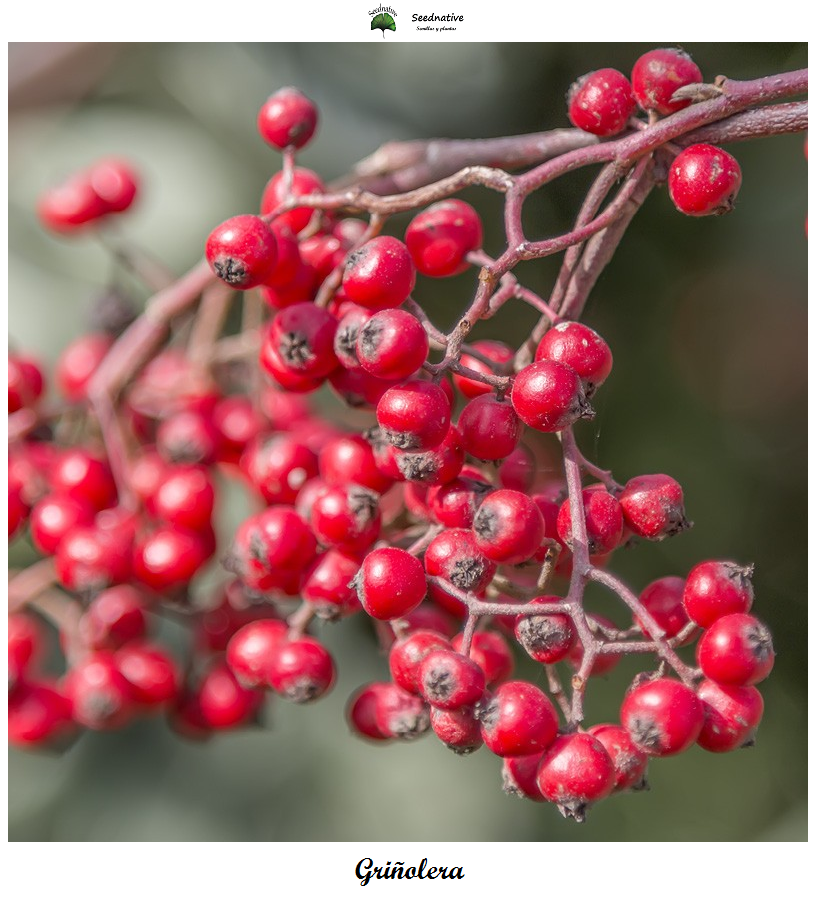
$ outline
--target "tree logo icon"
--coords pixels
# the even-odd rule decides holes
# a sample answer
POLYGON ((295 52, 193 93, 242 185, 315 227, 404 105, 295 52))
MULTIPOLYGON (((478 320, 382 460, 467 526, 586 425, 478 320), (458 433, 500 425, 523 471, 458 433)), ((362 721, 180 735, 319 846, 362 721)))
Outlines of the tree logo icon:
POLYGON ((396 31, 396 23, 394 18, 397 14, 392 8, 380 6, 376 9, 369 12, 372 19, 370 27, 372 31, 380 29, 384 38, 386 30, 392 31, 396 31))

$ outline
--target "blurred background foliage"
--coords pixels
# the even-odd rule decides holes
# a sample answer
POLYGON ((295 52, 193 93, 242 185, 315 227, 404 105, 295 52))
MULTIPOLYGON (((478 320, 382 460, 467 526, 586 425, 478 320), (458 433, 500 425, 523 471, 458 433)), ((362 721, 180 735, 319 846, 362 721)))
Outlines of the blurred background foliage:
MULTIPOLYGON (((553 809, 503 796, 497 759, 485 750, 459 760, 432 737, 407 745, 372 747, 349 737, 342 705, 354 687, 388 673, 363 618, 322 630, 340 665, 340 683, 327 700, 302 708, 271 702, 268 730, 235 732, 201 747, 173 736, 159 720, 141 722, 116 735, 88 734, 62 757, 11 751, 9 766, 9 835, 17 840, 794 840, 806 839, 806 238, 806 166, 801 135, 733 146, 745 176, 737 208, 726 218, 697 220, 677 214, 663 188, 653 193, 591 297, 585 318, 607 338, 615 355, 614 372, 597 399, 598 418, 578 431, 584 451, 620 477, 666 471, 681 480, 694 530, 670 541, 618 553, 614 568, 638 590, 660 575, 683 574, 700 559, 723 558, 755 563, 756 613, 773 628, 778 656, 773 676, 761 686, 767 707, 756 748, 721 757, 697 750, 652 765, 652 792, 603 802, 582 828, 561 819, 553 809)), ((331 180, 386 140, 428 137, 485 137, 566 126, 564 94, 575 76, 606 65, 627 71, 648 44, 388 44, 372 44, 265 44, 11 45, 9 59, 9 325, 11 342, 50 361, 80 330, 90 300, 111 276, 111 265, 93 241, 53 239, 38 227, 33 211, 38 191, 103 154, 125 154, 145 173, 142 203, 121 228, 181 272, 198 258, 211 226, 238 212, 256 210, 261 189, 280 161, 255 135, 255 113, 272 89, 294 83, 320 104, 320 135, 301 160, 331 180)), ((706 77, 750 78, 807 65, 806 44, 687 45, 706 77)), ((527 202, 527 234, 538 239, 568 230, 592 174, 582 172, 546 188, 527 202)), ((416 295, 440 325, 450 325, 474 288, 472 274, 445 281, 420 280, 416 295)), ((589 721, 612 720, 632 671, 629 666, 589 686, 589 721)), ((507 310, 478 333, 520 343, 535 318, 526 310, 507 310)), ((500 199, 483 190, 466 194, 486 218, 486 250, 497 252, 501 243, 500 199)), ((546 296, 558 262, 552 258, 518 269, 529 285, 546 296)), ((223 504, 226 524, 240 520, 245 502, 230 498, 223 504)), ((614 606, 601 591, 593 603, 612 615, 614 606)), ((30 556, 23 541, 10 552, 16 563, 30 556)), ((342 418, 340 405, 326 397, 323 410, 342 418)), ((540 679, 531 664, 523 674, 540 679)))

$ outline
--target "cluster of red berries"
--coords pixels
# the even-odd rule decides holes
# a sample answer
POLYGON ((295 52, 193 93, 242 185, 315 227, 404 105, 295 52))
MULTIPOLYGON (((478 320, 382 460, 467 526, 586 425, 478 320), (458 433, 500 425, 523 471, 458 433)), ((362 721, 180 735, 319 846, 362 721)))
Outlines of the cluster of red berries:
MULTIPOLYGON (((569 119, 576 127, 602 138, 617 135, 627 128, 638 107, 652 118, 668 116, 689 106, 692 102, 691 96, 674 97, 680 89, 703 82, 702 72, 683 50, 666 48, 648 51, 635 62, 630 79, 616 69, 606 68, 589 73, 573 83, 567 97, 569 119)), ((668 182, 670 195, 678 211, 691 216, 719 215, 731 210, 741 184, 741 170, 735 158, 718 147, 708 144, 696 144, 681 151, 671 165, 668 182)))
MULTIPOLYGON (((417 273, 440 280, 475 266, 482 243, 482 222, 473 207, 454 198, 417 213, 400 240, 359 219, 336 219, 319 205, 325 187, 317 174, 294 166, 292 155, 314 136, 318 111, 299 91, 286 88, 269 98, 257 119, 262 138, 284 152, 284 169, 265 186, 260 213, 234 216, 211 232, 205 254, 215 276, 238 291, 255 289, 270 311, 260 332, 258 366, 244 371, 197 359, 177 343, 166 346, 130 377, 116 404, 116 430, 126 449, 115 454, 96 440, 90 384, 110 355, 116 329, 86 335, 67 348, 55 371, 62 404, 48 409, 42 369, 28 356, 9 355, 9 413, 31 416, 9 450, 9 538, 24 534, 43 561, 11 579, 9 738, 21 745, 59 744, 80 729, 115 730, 140 714, 163 711, 177 730, 196 738, 256 721, 267 691, 300 704, 330 693, 337 671, 327 647, 311 634, 316 625, 367 613, 388 653, 391 681, 375 681, 354 693, 346 716, 354 733, 376 742, 413 739, 430 731, 459 755, 485 746, 502 759, 505 788, 582 819, 588 806, 616 791, 644 788, 648 758, 673 755, 695 744, 719 753, 750 743, 763 712, 756 686, 774 665, 770 633, 749 611, 753 598, 749 569, 726 562, 699 563, 687 577, 658 578, 631 604, 631 626, 585 612, 572 584, 554 594, 584 556, 600 576, 613 553, 640 540, 659 541, 688 528, 679 482, 664 474, 640 475, 621 485, 586 461, 576 464, 601 483, 571 486, 545 439, 594 414, 590 400, 612 372, 612 353, 603 338, 579 321, 558 318, 538 343, 532 363, 514 368, 515 350, 495 340, 476 341, 440 364, 428 360, 441 335, 412 297, 417 273), (615 668, 627 650, 654 651, 662 662, 656 674, 638 676, 622 702, 620 722, 583 729, 563 697, 557 670, 569 670, 573 689, 615 668), (242 481, 257 504, 221 551, 216 537, 218 482, 242 481), (326 384, 345 403, 373 414, 368 430, 352 433, 318 414, 302 397, 326 384), (35 611, 47 612, 57 623, 67 668, 59 682, 41 675, 45 635, 35 611), (150 638, 151 623, 169 614, 190 625, 189 648, 181 658, 150 638), (519 653, 541 664, 563 717, 541 687, 513 677, 519 653), (227 570, 215 599, 200 603, 190 587, 208 564, 227 570), (663 675, 667 657, 700 634, 695 668, 673 660, 679 680, 663 675), (86 428, 87 442, 67 441, 86 428)), ((611 69, 593 73, 572 90, 571 118, 604 136, 624 128, 635 104, 664 115, 679 108, 672 91, 701 77, 689 59, 673 51, 656 51, 637 62, 632 84, 611 69)), ((59 206, 52 191, 40 206, 45 224, 62 230, 96 218, 59 206)), ((90 187, 107 212, 120 209, 93 169, 69 184, 90 187)))

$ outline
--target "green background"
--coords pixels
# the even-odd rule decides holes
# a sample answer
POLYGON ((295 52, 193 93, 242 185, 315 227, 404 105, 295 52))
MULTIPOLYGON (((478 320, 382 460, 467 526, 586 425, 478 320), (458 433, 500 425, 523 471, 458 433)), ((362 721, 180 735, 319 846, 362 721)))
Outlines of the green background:
MULTIPOLYGON (((806 169, 802 136, 787 136, 732 147, 743 169, 743 185, 735 212, 726 218, 694 219, 678 215, 662 188, 652 194, 591 297, 585 319, 608 339, 616 367, 597 399, 598 418, 578 431, 585 453, 624 478, 644 472, 668 472, 682 482, 694 530, 670 541, 618 553, 614 568, 637 590, 659 575, 684 574, 700 559, 723 558, 755 563, 756 613, 772 627, 777 651, 775 672, 762 686, 767 708, 756 747, 721 757, 696 750, 651 765, 651 793, 618 797, 601 804, 580 828, 551 809, 503 796, 497 759, 485 750, 460 760, 431 736, 409 745, 369 746, 350 737, 343 719, 344 702, 354 687, 388 673, 363 617, 321 631, 339 662, 339 685, 327 699, 303 708, 270 702, 267 729, 236 732, 201 747, 172 736, 159 719, 139 722, 114 735, 88 733, 63 757, 10 751, 9 834, 15 840, 795 840, 806 838, 806 238, 806 169)), ((32 214, 38 191, 104 153, 130 156, 146 176, 142 203, 122 228, 180 271, 197 259, 211 227, 234 213, 256 210, 261 189, 280 161, 257 137, 253 121, 261 102, 278 86, 294 83, 319 103, 322 118, 318 137, 301 160, 331 179, 386 140, 437 136, 486 137, 567 126, 563 94, 577 75, 608 65, 627 71, 649 44, 363 45, 11 45, 10 52, 9 284, 11 341, 49 360, 80 330, 89 301, 110 276, 111 266, 93 242, 46 237, 32 214)), ((751 78, 807 65, 803 44, 687 44, 706 77, 751 78)), ((526 203, 526 230, 533 239, 568 230, 590 178, 582 172, 545 188, 526 203)), ((416 295, 443 328, 463 309, 474 279, 470 275, 437 282, 420 280, 416 295)), ((630 664, 589 686, 589 721, 612 720, 632 670, 630 664)), ((477 331, 519 344, 535 319, 526 309, 507 310, 477 331)), ((501 239, 499 198, 482 190, 465 195, 485 214, 487 251, 498 251, 501 239)), ((558 264, 553 258, 518 268, 522 279, 546 296, 558 264)), ((246 502, 231 494, 222 504, 226 529, 240 519, 246 502)), ((15 565, 31 557, 23 540, 10 553, 15 565)), ((326 396, 323 410, 342 418, 341 407, 326 396)), ((529 663, 523 675, 541 678, 529 663)))

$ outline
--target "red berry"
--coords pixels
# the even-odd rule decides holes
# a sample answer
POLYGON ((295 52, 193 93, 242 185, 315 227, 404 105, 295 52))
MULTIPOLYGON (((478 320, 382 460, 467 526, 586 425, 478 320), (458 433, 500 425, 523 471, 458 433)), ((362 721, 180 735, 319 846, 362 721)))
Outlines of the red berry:
POLYGON ((212 426, 217 437, 216 459, 220 462, 235 464, 239 462, 241 456, 249 443, 267 427, 263 415, 256 411, 250 398, 240 395, 233 395, 220 400, 213 410, 212 419, 212 426))
POLYGON ((144 636, 147 631, 147 621, 145 612, 149 604, 146 596, 130 585, 118 585, 102 591, 92 600, 79 622, 79 634, 84 645, 96 649, 118 648, 126 643, 144 636))
MULTIPOLYGON (((426 550, 424 562, 427 575, 443 579, 464 593, 480 594, 489 584, 496 572, 496 565, 479 548, 471 531, 460 529, 446 529, 433 539, 426 550)), ((433 599, 457 615, 464 609, 461 603, 443 590, 429 582, 429 593, 433 599)))
POLYGON ((96 510, 100 510, 112 504, 116 498, 116 487, 109 466, 102 460, 79 448, 74 448, 66 451, 59 457, 49 478, 53 490, 85 503, 96 510))
POLYGON ((379 379, 360 368, 350 369, 339 368, 329 375, 328 382, 331 388, 339 398, 352 408, 371 409, 376 407, 386 391, 392 386, 391 382, 379 379))
POLYGON ((520 444, 513 451, 500 465, 498 471, 499 480, 502 487, 527 493, 532 489, 538 468, 535 455, 526 445, 520 444))
MULTIPOLYGON (((617 500, 604 489, 596 487, 584 488, 582 494, 588 544, 590 554, 603 554, 614 550, 621 541, 623 529, 623 515, 621 506, 617 500)), ((559 509, 557 520, 557 530, 559 538, 571 549, 574 545, 570 500, 566 499, 559 509)))
POLYGON ((139 704, 147 706, 155 706, 173 701, 177 696, 180 686, 179 671, 170 654, 159 647, 139 641, 135 641, 128 644, 116 652, 115 659, 119 671, 129 685, 132 699, 139 704))
POLYGON ((541 761, 541 753, 537 752, 532 755, 504 758, 502 772, 503 788, 504 792, 537 802, 545 801, 537 782, 538 767, 541 761))
MULTIPOLYGON (((325 188, 322 180, 314 171, 296 166, 293 175, 291 189, 291 197, 296 198, 324 192, 325 188)), ((261 214, 265 216, 270 214, 287 200, 284 172, 282 171, 275 174, 266 185, 261 202, 261 214)), ((301 206, 292 209, 276 217, 275 222, 288 226, 296 234, 302 231, 310 222, 314 212, 313 208, 301 206)))
POLYGON ((314 557, 317 540, 306 522, 291 506, 275 506, 245 520, 237 530, 228 562, 228 568, 237 573, 242 580, 251 587, 262 589, 272 587, 277 579, 288 573, 301 573, 314 557))
MULTIPOLYGON (((685 626, 690 621, 683 605, 683 594, 685 582, 681 577, 669 576, 658 579, 651 583, 641 592, 640 601, 665 634, 666 638, 670 639, 677 635, 685 626)), ((637 619, 638 624, 646 637, 652 638, 641 620, 637 619)))
POLYGON ((567 96, 568 112, 570 120, 576 127, 595 135, 604 137, 614 135, 624 130, 635 108, 635 101, 632 95, 632 87, 628 79, 616 69, 605 68, 590 73, 578 79, 571 87, 567 96))
POLYGON ((248 723, 256 716, 262 704, 262 693, 257 690, 246 689, 242 686, 226 664, 217 662, 210 666, 198 685, 196 697, 201 716, 206 727, 218 729, 227 729, 248 723))
POLYGON ((647 789, 646 772, 648 764, 648 756, 637 748, 623 727, 611 724, 602 724, 590 728, 587 732, 600 741, 612 760, 615 770, 615 783, 613 791, 618 792, 630 789, 638 790, 647 789))
POLYGON ((204 467, 193 465, 181 465, 168 468, 161 482, 153 495, 146 501, 150 511, 160 519, 178 527, 193 530, 202 529, 211 524, 215 499, 215 491, 208 471, 204 467))
POLYGON ((34 405, 43 393, 45 384, 41 367, 33 360, 23 356, 8 354, 8 413, 10 414, 22 408, 34 405))
POLYGON ((70 233, 103 217, 108 211, 106 204, 94 190, 86 173, 81 173, 72 176, 59 186, 49 189, 40 196, 37 205, 37 213, 42 225, 56 232, 70 233))
POLYGON ((500 685, 486 706, 481 708, 482 735, 485 743, 491 751, 502 757, 531 755, 544 750, 555 740, 558 728, 558 717, 554 707, 547 696, 536 686, 526 681, 516 680, 500 685))
POLYGON ((383 742, 393 738, 390 734, 379 729, 376 718, 378 701, 385 691, 391 684, 380 682, 375 682, 366 685, 357 690, 349 699, 346 710, 346 719, 352 731, 368 741, 383 742))
POLYGON ((473 524, 473 535, 480 550, 492 560, 503 563, 516 564, 529 560, 540 548, 544 532, 544 522, 540 510, 529 496, 518 491, 508 490, 499 490, 486 495, 475 514, 473 524))
POLYGON ((465 455, 461 440, 461 435, 456 425, 450 425, 443 442, 434 448, 417 452, 395 452, 395 462, 401 476, 409 482, 431 486, 446 484, 456 479, 463 468, 465 455))
POLYGON ((427 381, 413 380, 390 388, 384 393, 377 406, 377 419, 386 441, 401 450, 426 450, 437 446, 443 442, 450 426, 451 406, 445 393, 439 385, 427 381))
MULTIPOLYGON (((490 631, 478 631, 473 633, 470 651, 468 656, 480 667, 485 675, 485 681, 488 686, 503 682, 512 676, 514 665, 513 655, 503 636, 496 632, 490 631)), ((455 651, 462 653, 463 634, 459 634, 451 640, 455 651)))
POLYGON ((133 553, 133 574, 141 583, 156 591, 171 592, 187 586, 212 554, 208 540, 199 533, 172 526, 165 526, 147 532, 137 543, 133 553))
POLYGON ((301 149, 311 140, 317 126, 318 114, 316 106, 307 97, 294 87, 284 87, 272 94, 262 106, 257 117, 257 127, 262 138, 270 145, 280 150, 290 147, 301 149))
POLYGON ((339 484, 350 483, 369 488, 376 493, 383 495, 394 483, 377 468, 374 452, 371 445, 365 438, 358 436, 343 436, 327 443, 319 452, 319 469, 321 477, 329 484, 339 484))
POLYGON ((703 748, 712 752, 725 752, 753 744, 755 732, 761 720, 764 708, 764 702, 758 690, 752 686, 723 686, 709 680, 703 680, 697 691, 698 697, 704 705, 705 721, 697 742, 703 748))
MULTIPOLYGON (((532 659, 541 663, 550 664, 557 663, 565 658, 575 642, 575 632, 574 625, 568 617, 562 614, 519 616, 515 624, 515 637, 532 659)), ((561 599, 553 596, 545 596, 530 600, 530 606, 559 603, 561 599)))
POLYGON ((522 369, 516 376, 511 393, 511 401, 516 412, 524 423, 540 431, 549 432, 559 431, 581 418, 594 418, 594 412, 588 402, 579 375, 569 366, 548 360, 541 360, 522 369))
POLYGON ((72 716, 77 723, 95 730, 108 730, 117 729, 125 725, 133 714, 133 693, 130 685, 121 673, 113 654, 109 652, 96 652, 88 656, 69 670, 64 682, 64 691, 72 704, 72 716))
POLYGON ((483 743, 479 720, 474 716, 473 708, 465 708, 458 710, 448 710, 437 708, 431 708, 430 713, 431 726, 436 736, 450 749, 460 756, 470 754, 480 748, 483 743))
POLYGON ((279 646, 285 642, 288 631, 287 625, 283 620, 273 619, 262 619, 253 621, 238 629, 229 641, 226 650, 226 663, 237 679, 246 687, 256 687, 266 683, 273 655, 279 646))
POLYGON ((156 445, 159 452, 168 463, 195 463, 212 464, 216 459, 219 441, 210 413, 206 414, 196 410, 182 410, 171 415, 159 424, 156 434, 156 445))
POLYGON ((106 587, 128 581, 131 575, 130 549, 132 534, 124 542, 121 533, 103 530, 98 525, 88 526, 78 526, 68 531, 60 541, 55 554, 55 567, 59 580, 66 588, 86 594, 97 592, 106 587))
POLYGON ((309 479, 316 477, 318 473, 318 459, 315 453, 305 445, 294 441, 290 435, 279 434, 260 436, 248 446, 241 460, 241 466, 254 486, 269 504, 291 504, 295 502, 301 489, 309 479))
POLYGON ((427 732, 430 726, 428 707, 420 697, 412 695, 392 683, 377 684, 377 692, 374 704, 374 717, 376 727, 384 738, 408 741, 415 739, 427 732))
POLYGON ((445 635, 435 631, 421 629, 412 632, 395 641, 389 652, 389 669, 394 682, 405 691, 415 694, 421 694, 419 671, 421 663, 431 651, 436 649, 453 650, 452 644, 445 635))
POLYGON ((743 567, 729 561, 705 561, 694 567, 689 574, 684 588, 683 605, 689 617, 700 626, 709 627, 721 617, 730 614, 747 613, 752 606, 754 594, 751 579, 753 572, 753 566, 743 567))
POLYGON ((264 345, 269 345, 285 368, 297 376, 307 378, 323 378, 336 368, 338 363, 334 350, 334 339, 338 321, 330 313, 311 302, 302 302, 287 307, 276 314, 265 336, 264 345))
POLYGON ((415 268, 409 252, 403 243, 391 236, 380 236, 372 239, 348 256, 343 278, 343 289, 350 300, 368 308, 376 310, 394 308, 402 304, 414 289, 415 281, 415 268))
POLYGON ((57 386, 61 393, 68 401, 75 402, 85 399, 88 383, 109 351, 113 343, 113 338, 107 334, 93 333, 84 335, 75 340, 64 349, 58 358, 55 373, 57 386))
POLYGON ((374 550, 366 556, 354 581, 362 605, 368 614, 377 619, 384 620, 398 619, 406 615, 423 601, 427 590, 425 572, 421 563, 415 556, 399 548, 387 547, 374 550))
POLYGON ((35 666, 43 652, 44 642, 42 626, 34 616, 24 612, 17 612, 8 614, 8 674, 10 688, 25 677, 31 667, 35 666))
POLYGON ((697 649, 697 660, 705 676, 719 684, 740 686, 757 684, 768 676, 774 664, 775 656, 770 632, 766 626, 750 614, 735 613, 721 617, 704 632, 697 649))
POLYGON ((329 692, 335 681, 336 672, 333 659, 324 646, 313 638, 303 637, 285 642, 277 647, 271 655, 267 675, 267 679, 274 692, 291 701, 297 703, 306 703, 314 700, 329 692))
POLYGON ((360 330, 372 316, 370 310, 358 305, 350 304, 340 317, 334 339, 334 351, 341 365, 348 369, 360 369, 360 364, 357 353, 357 343, 360 330))
POLYGON ((676 157, 669 170, 668 187, 671 198, 679 212, 692 216, 722 215, 731 211, 742 182, 742 176, 739 164, 735 158, 718 147, 708 144, 697 144, 688 147, 676 157))
POLYGON ((310 516, 311 526, 319 542, 326 546, 336 546, 347 553, 362 551, 371 546, 378 537, 381 525, 381 514, 378 504, 379 497, 370 490, 357 485, 336 485, 329 487, 315 499, 310 516))
POLYGON ((523 425, 509 400, 499 400, 487 393, 476 397, 467 404, 459 417, 458 425, 466 452, 477 459, 488 461, 503 460, 515 450, 523 431, 523 425))
POLYGON ((89 170, 87 176, 92 190, 102 202, 107 213, 120 213, 130 208, 138 194, 139 186, 139 180, 131 165, 121 159, 106 159, 96 162, 89 170))
POLYGON ((688 54, 679 49, 665 48, 650 51, 641 56, 634 65, 632 72, 632 89, 636 100, 643 110, 648 111, 653 110, 662 115, 667 115, 687 106, 692 102, 688 99, 671 101, 673 95, 680 87, 703 82, 702 73, 688 54))
POLYGON ((611 351, 605 341, 593 330, 580 322, 562 321, 545 333, 536 350, 535 361, 549 360, 568 366, 576 372, 583 382, 587 397, 591 396, 594 392, 606 379, 611 371, 613 361, 611 351))
POLYGON ((41 498, 35 505, 30 514, 29 526, 32 542, 36 549, 47 556, 55 553, 60 542, 66 533, 77 526, 90 526, 94 520, 94 510, 87 502, 60 494, 50 494, 41 498))
POLYGON ((690 527, 685 515, 682 486, 670 476, 661 474, 639 476, 628 481, 618 497, 627 526, 638 536, 652 540, 660 540, 678 533, 690 527))
POLYGON ((215 274, 229 285, 244 290, 266 283, 272 278, 277 260, 277 246, 275 236, 267 223, 258 216, 245 214, 232 217, 215 228, 208 237, 206 245, 206 257, 215 274))
POLYGON ((564 817, 571 817, 580 822, 584 821, 588 806, 608 796, 615 786, 616 773, 612 760, 601 742, 589 733, 570 733, 559 738, 545 751, 538 769, 537 779, 540 790, 545 799, 556 804, 564 817))
POLYGON ((454 651, 441 648, 431 650, 422 661, 419 668, 419 682, 422 697, 432 706, 448 710, 457 710, 476 703, 483 695, 485 688, 485 677, 481 668, 471 659, 454 651))
POLYGON ((400 309, 388 309, 371 316, 358 330, 356 345, 356 356, 361 367, 378 378, 397 381, 406 379, 421 367, 427 358, 429 347, 428 335, 419 320, 409 313, 400 309))
MULTIPOLYGON (((472 346, 473 350, 477 351, 490 360, 493 366, 486 364, 469 353, 463 353, 460 359, 460 364, 470 370, 483 374, 503 375, 507 373, 507 369, 515 354, 513 349, 503 342, 488 339, 473 341, 472 346)), ((458 373, 452 373, 453 381, 457 389, 466 397, 470 399, 491 391, 490 385, 465 376, 458 373)))
POLYGON ((35 746, 57 741, 61 738, 69 735, 74 725, 71 719, 71 701, 50 684, 40 683, 26 683, 20 685, 9 693, 8 708, 8 739, 11 744, 21 746, 35 746))
POLYGON ((690 747, 697 739, 703 726, 704 714, 702 705, 693 690, 678 681, 666 677, 641 683, 626 693, 621 709, 621 722, 638 749, 651 756, 660 757, 674 755, 690 747))
POLYGON ((475 477, 475 471, 466 471, 470 467, 465 467, 456 479, 446 484, 433 486, 428 490, 427 505, 434 520, 449 528, 470 528, 476 510, 486 494, 492 490, 491 486, 482 478, 475 477))
POLYGON ((482 246, 482 224, 478 213, 467 203, 457 199, 449 199, 434 204, 414 217, 405 232, 405 241, 417 270, 430 277, 447 277, 463 272, 468 266, 466 255, 482 246))
POLYGON ((336 548, 331 548, 318 556, 305 578, 300 591, 303 601, 311 604, 318 616, 324 619, 333 620, 345 617, 357 612, 361 609, 361 602, 352 583, 360 568, 360 560, 355 556, 346 554, 336 548))

